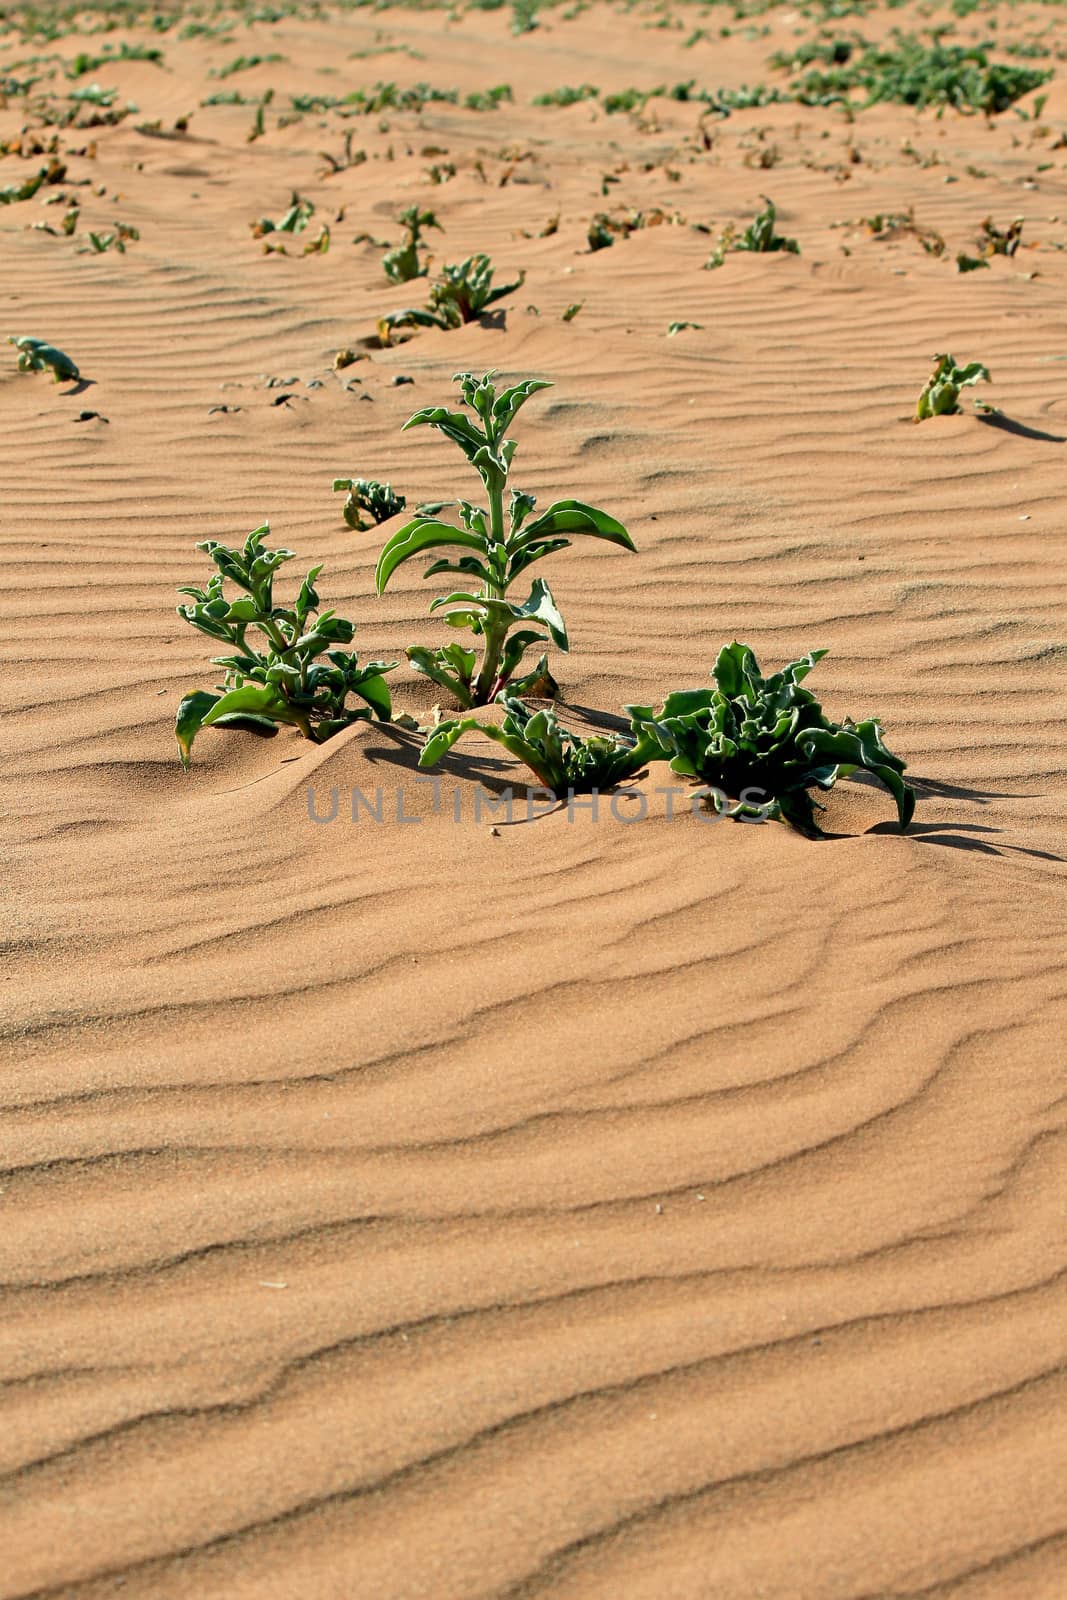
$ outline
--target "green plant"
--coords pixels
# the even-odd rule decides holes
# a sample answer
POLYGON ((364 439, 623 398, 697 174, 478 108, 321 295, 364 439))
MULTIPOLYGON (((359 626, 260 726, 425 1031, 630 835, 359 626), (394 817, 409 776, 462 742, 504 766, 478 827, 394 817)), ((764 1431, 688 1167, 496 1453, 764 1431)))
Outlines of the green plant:
POLYGON ((512 102, 514 98, 510 84, 500 84, 483 91, 473 91, 464 96, 463 104, 465 109, 477 111, 489 111, 497 109, 503 102, 512 102))
POLYGON ((520 287, 525 280, 525 270, 513 282, 493 287, 494 270, 487 254, 478 253, 457 264, 445 264, 437 281, 431 285, 428 306, 420 308, 409 308, 380 318, 378 324, 379 338, 388 346, 394 331, 401 328, 423 326, 452 330, 474 321, 491 305, 520 287))
POLYGON ((74 361, 63 352, 45 341, 29 336, 9 336, 8 341, 19 350, 18 365, 19 372, 40 372, 51 370, 56 383, 80 379, 80 372, 74 361))
POLYGON ((905 765, 885 748, 877 720, 835 724, 826 717, 818 701, 800 683, 827 651, 815 650, 765 680, 751 648, 735 641, 721 650, 713 670, 715 687, 670 694, 658 714, 648 707, 628 706, 635 734, 656 742, 674 771, 710 785, 724 814, 740 818, 766 817, 784 820, 808 835, 820 835, 811 788, 830 789, 838 778, 862 769, 877 777, 895 798, 901 830, 906 829, 914 811, 915 795, 901 780, 905 765))
POLYGON ((315 209, 311 201, 301 198, 297 192, 293 190, 289 207, 280 219, 276 222, 268 218, 262 218, 250 224, 253 236, 258 238, 275 232, 294 234, 301 232, 306 228, 315 209))
POLYGON ((430 731, 419 760, 420 768, 433 767, 468 731, 480 731, 527 765, 543 787, 561 799, 571 794, 608 789, 637 773, 651 759, 662 758, 657 740, 644 735, 634 739, 598 734, 584 738, 559 725, 554 705, 534 712, 520 699, 505 693, 502 698, 505 715, 500 725, 471 716, 442 721, 430 731))
POLYGON ((719 243, 705 264, 707 270, 722 266, 726 252, 745 252, 764 253, 780 251, 799 254, 799 245, 797 241, 775 233, 776 215, 775 204, 764 195, 764 208, 740 235, 733 224, 728 225, 721 235, 719 243))
POLYGON ((402 283, 427 275, 428 265, 420 261, 419 247, 422 243, 422 230, 431 227, 443 231, 433 211, 421 209, 417 204, 406 208, 396 220, 407 230, 407 236, 402 244, 388 251, 382 262, 384 272, 391 282, 402 283))
POLYGON ((395 494, 390 484, 372 480, 345 478, 338 478, 333 481, 333 491, 347 493, 342 512, 345 522, 355 531, 364 531, 368 525, 363 519, 363 512, 371 518, 371 524, 378 524, 400 513, 406 506, 406 497, 395 494))
POLYGON ((801 102, 823 104, 845 98, 853 88, 867 91, 867 105, 887 101, 919 107, 947 105, 989 113, 1001 112, 1026 93, 1048 80, 1052 73, 990 61, 990 42, 968 46, 928 45, 916 35, 896 32, 891 46, 864 45, 862 41, 831 41, 828 45, 804 46, 792 55, 772 57, 772 65, 794 70, 818 59, 826 62, 826 70, 812 69, 791 85, 801 102))
POLYGON ((251 532, 240 550, 209 539, 195 546, 209 555, 218 569, 204 589, 186 585, 179 590, 194 602, 177 606, 178 615, 208 636, 232 647, 233 653, 212 659, 227 670, 217 692, 195 691, 184 696, 178 708, 175 731, 183 767, 188 768, 193 741, 201 728, 209 726, 240 726, 273 733, 279 724, 295 725, 306 738, 320 744, 350 724, 374 715, 385 722, 391 719, 391 697, 383 675, 397 664, 376 661, 360 666, 356 656, 336 647, 351 643, 355 627, 329 610, 320 611, 315 583, 322 568, 316 565, 306 576, 292 607, 277 606, 273 596, 273 577, 281 565, 295 556, 291 550, 266 548, 262 538, 270 532, 266 524, 251 532), (232 601, 222 593, 228 579, 244 594, 232 601), (367 705, 353 708, 346 704, 349 694, 357 694, 367 705), (261 637, 254 645, 247 636, 251 628, 261 637))
POLYGON ((112 232, 104 233, 88 231, 87 236, 89 244, 85 249, 85 253, 103 253, 114 248, 119 253, 125 253, 127 241, 138 241, 140 237, 139 230, 131 225, 117 222, 112 232))
MULTIPOLYGON (((509 683, 528 649, 552 641, 565 652, 569 647, 564 621, 546 582, 535 578, 528 599, 520 606, 507 599, 509 587, 535 562, 568 546, 576 535, 591 536, 633 551, 634 544, 623 526, 607 514, 573 498, 556 501, 536 517, 534 496, 512 489, 507 513, 504 498, 516 445, 505 433, 521 407, 534 393, 552 386, 544 380, 528 378, 497 393, 491 372, 480 379, 465 372, 456 375, 464 404, 473 414, 432 406, 415 412, 404 426, 432 425, 457 445, 478 473, 487 492, 487 510, 460 500, 461 529, 431 516, 416 516, 387 541, 377 562, 376 587, 380 596, 399 565, 426 550, 453 547, 459 555, 433 561, 423 576, 449 573, 479 580, 478 591, 458 590, 432 602, 431 611, 443 610, 449 627, 468 630, 483 642, 480 665, 475 651, 454 643, 437 650, 409 647, 407 656, 417 670, 449 690, 463 707, 491 703, 509 683)), ((544 655, 532 678, 551 687, 544 655)), ((514 687, 531 691, 529 678, 514 687)))
POLYGON ((286 58, 280 54, 274 52, 264 55, 253 54, 246 56, 239 56, 221 68, 209 70, 209 76, 219 79, 225 79, 239 72, 249 70, 264 64, 278 63, 283 62, 286 58))
POLYGON ((961 368, 951 354, 939 354, 934 357, 934 368, 917 401, 915 421, 922 421, 938 415, 958 414, 961 409, 958 403, 961 388, 992 380, 989 371, 982 363, 974 361, 961 368))
POLYGON ((534 96, 532 102, 535 106, 544 106, 567 107, 598 96, 599 90, 591 84, 585 83, 579 86, 563 86, 558 89, 542 93, 534 96))

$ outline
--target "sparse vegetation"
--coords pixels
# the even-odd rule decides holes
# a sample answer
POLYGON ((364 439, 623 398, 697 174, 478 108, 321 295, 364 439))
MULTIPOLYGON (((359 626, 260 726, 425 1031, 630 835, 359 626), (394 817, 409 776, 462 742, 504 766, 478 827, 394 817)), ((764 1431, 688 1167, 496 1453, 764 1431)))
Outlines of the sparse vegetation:
POLYGON ((406 229, 406 237, 402 244, 388 251, 383 260, 383 270, 391 282, 399 284, 427 275, 428 265, 419 255, 423 230, 431 227, 440 230, 441 225, 432 211, 413 205, 401 212, 397 220, 406 229))
POLYGON ((527 650, 551 642, 564 651, 570 649, 564 621, 546 581, 535 579, 528 598, 521 606, 507 599, 509 588, 532 564, 567 547, 576 536, 594 537, 633 551, 634 545, 623 525, 604 512, 575 499, 558 500, 536 517, 534 496, 512 489, 507 511, 505 499, 516 442, 505 435, 521 407, 534 393, 552 386, 545 380, 529 378, 498 392, 489 373, 480 379, 471 374, 458 374, 465 412, 430 406, 414 413, 404 427, 433 426, 458 446, 481 478, 488 499, 485 509, 460 500, 461 529, 432 516, 418 516, 392 535, 380 553, 375 582, 380 595, 400 565, 427 550, 445 548, 460 554, 434 561, 425 571, 426 578, 446 573, 480 586, 456 590, 432 602, 431 612, 442 610, 449 627, 468 631, 483 644, 480 664, 475 650, 454 643, 435 650, 412 647, 406 653, 415 668, 449 691, 463 708, 490 703, 510 684, 517 693, 552 692, 546 656, 521 684, 512 680, 527 650))
POLYGON ((831 789, 838 778, 862 769, 878 779, 895 797, 901 830, 906 829, 914 812, 915 794, 902 780, 905 764, 886 749, 878 720, 832 722, 802 681, 827 651, 814 650, 765 679, 751 648, 735 641, 721 650, 713 670, 715 687, 671 693, 658 713, 641 706, 628 706, 635 734, 658 745, 674 771, 710 786, 710 800, 722 814, 734 817, 782 819, 812 837, 820 834, 811 788, 831 789))
POLYGON ((406 497, 395 494, 390 484, 367 479, 337 478, 333 482, 333 492, 346 492, 346 499, 342 508, 342 514, 347 525, 355 531, 363 531, 369 526, 379 524, 400 513, 406 506, 406 497), (364 515, 370 518, 370 522, 364 521, 364 515))
POLYGON ((735 224, 729 224, 720 236, 719 242, 705 264, 707 269, 722 267, 726 253, 739 252, 767 253, 782 251, 795 254, 799 254, 799 243, 795 240, 776 233, 776 209, 774 203, 764 195, 764 209, 743 232, 738 232, 735 224))
POLYGON ((490 306, 519 288, 525 280, 524 271, 512 282, 493 287, 494 269, 487 254, 478 253, 457 264, 443 266, 438 280, 431 286, 428 305, 388 314, 378 321, 379 336, 385 345, 391 343, 393 333, 403 328, 432 327, 447 330, 455 329, 475 320, 490 306))
POLYGON ((959 400, 961 388, 992 380, 988 367, 974 360, 961 368, 951 354, 939 354, 934 357, 934 368, 918 398, 914 420, 921 422, 935 416, 957 414, 961 411, 959 400))
POLYGON ((533 773, 540 785, 560 799, 575 793, 608 790, 637 773, 650 759, 662 756, 657 742, 647 736, 633 738, 596 734, 583 738, 560 725, 554 705, 533 711, 519 697, 506 694, 501 698, 505 713, 501 725, 472 716, 441 721, 429 733, 418 763, 423 768, 433 767, 467 732, 480 731, 524 763, 533 773))
POLYGON ((76 381, 81 375, 75 362, 62 351, 47 342, 31 336, 10 336, 8 340, 19 351, 17 365, 20 372, 38 372, 51 371, 55 382, 76 381))
POLYGON ((225 668, 224 680, 213 692, 196 690, 183 696, 177 714, 175 730, 182 766, 188 769, 194 739, 204 726, 238 727, 270 734, 280 725, 293 725, 314 743, 321 743, 352 723, 375 716, 387 722, 391 715, 391 696, 384 676, 397 664, 375 661, 360 666, 356 655, 338 647, 352 643, 354 624, 321 607, 316 585, 322 566, 310 569, 292 606, 277 606, 272 592, 275 574, 295 553, 265 546, 268 524, 251 532, 241 548, 231 548, 211 539, 198 543, 218 569, 203 589, 186 585, 178 591, 191 597, 192 603, 177 606, 178 615, 204 634, 231 647, 231 653, 213 658, 213 664, 225 668), (228 580, 242 593, 231 601, 222 591, 228 580), (355 708, 347 703, 352 694, 366 703, 355 708))

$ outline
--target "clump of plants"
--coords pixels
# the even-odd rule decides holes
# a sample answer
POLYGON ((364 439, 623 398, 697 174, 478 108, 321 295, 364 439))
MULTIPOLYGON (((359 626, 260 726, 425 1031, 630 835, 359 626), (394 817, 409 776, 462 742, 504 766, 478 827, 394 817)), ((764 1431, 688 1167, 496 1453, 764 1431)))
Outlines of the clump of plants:
POLYGON ((376 660, 360 665, 357 656, 342 648, 353 641, 354 624, 322 609, 315 585, 322 567, 312 567, 291 606, 276 604, 273 592, 275 573, 295 554, 286 548, 270 549, 263 542, 270 526, 264 525, 252 531, 240 549, 210 539, 197 544, 218 568, 205 587, 185 586, 178 591, 191 597, 192 603, 177 606, 178 615, 200 631, 229 647, 229 653, 213 658, 213 663, 225 669, 223 681, 213 692, 197 690, 185 695, 178 708, 175 731, 182 765, 188 769, 194 738, 204 726, 240 727, 270 734, 283 724, 297 727, 307 739, 320 744, 354 722, 375 716, 384 722, 391 719, 391 697, 384 675, 397 665, 376 660), (228 580, 239 592, 235 599, 223 593, 228 580), (365 705, 349 706, 349 695, 359 696, 365 705))
POLYGON ((250 224, 253 237, 260 238, 276 233, 294 235, 301 232, 307 227, 315 209, 313 202, 302 197, 294 190, 288 207, 277 222, 265 217, 254 221, 250 224))
POLYGON ((1048 80, 1052 72, 991 61, 991 42, 965 46, 926 43, 916 35, 896 31, 890 46, 863 45, 861 41, 833 41, 828 55, 822 47, 803 46, 791 56, 772 57, 772 64, 793 71, 821 58, 825 65, 806 72, 790 86, 799 100, 807 103, 822 104, 847 98, 853 89, 866 91, 868 105, 886 101, 918 107, 947 106, 988 113, 1003 112, 1019 98, 1048 80))
POLYGON ((764 210, 760 212, 743 232, 739 232, 734 224, 728 224, 721 235, 719 242, 705 264, 706 269, 712 269, 722 266, 726 253, 739 252, 765 253, 783 251, 799 255, 799 243, 795 240, 776 233, 776 207, 768 197, 764 196, 764 210))
POLYGON ((8 342, 16 347, 19 353, 17 365, 20 372, 37 372, 52 371, 55 383, 80 379, 80 372, 75 362, 62 351, 45 341, 29 336, 9 336, 8 342))
POLYGON ((554 705, 534 711, 515 695, 502 696, 505 715, 500 725, 471 716, 441 721, 430 732, 418 761, 421 768, 433 767, 465 734, 476 729, 502 746, 531 770, 541 785, 559 798, 575 793, 607 790, 635 774, 651 760, 661 755, 657 741, 645 735, 634 738, 598 734, 583 738, 560 725, 554 705))
POLYGON ((407 308, 378 319, 378 333, 383 344, 390 345, 394 331, 411 327, 434 327, 446 330, 454 330, 474 321, 490 306, 519 288, 525 280, 524 270, 515 281, 493 286, 494 269, 488 255, 478 252, 461 263, 444 265, 437 281, 431 285, 428 303, 425 307, 407 308))
POLYGON ((418 205, 412 205, 403 210, 397 220, 406 229, 406 236, 402 244, 388 251, 384 257, 382 264, 384 272, 391 282, 399 284, 428 275, 428 263, 419 256, 423 230, 431 227, 442 230, 433 211, 421 209, 418 205))
POLYGON ((426 551, 446 547, 457 553, 431 563, 423 576, 454 575, 466 585, 431 602, 430 612, 442 611, 449 627, 472 634, 481 645, 481 653, 456 641, 434 650, 411 646, 406 653, 415 669, 448 690, 463 708, 491 703, 511 684, 515 692, 551 692, 554 688, 544 654, 531 675, 512 681, 528 650, 551 642, 564 651, 570 647, 564 621, 546 581, 535 578, 528 597, 521 605, 508 598, 512 585, 538 561, 567 547, 577 535, 598 538, 632 551, 635 547, 625 528, 613 517, 576 499, 558 500, 536 517, 534 496, 512 489, 505 505, 516 442, 506 433, 525 401, 551 384, 530 377, 497 393, 492 372, 480 378, 465 372, 457 375, 466 412, 431 406, 415 412, 404 427, 432 426, 457 445, 481 478, 488 503, 482 508, 460 499, 460 529, 433 516, 418 516, 398 530, 384 545, 377 563, 376 586, 380 596, 399 565, 426 551))
POLYGON ((914 420, 920 422, 936 416, 958 414, 962 409, 959 404, 960 393, 963 388, 992 380, 988 368, 976 360, 961 367, 951 354, 939 354, 934 357, 934 367, 918 398, 914 420))
POLYGON ((986 257, 997 255, 1003 255, 1010 258, 1015 255, 1019 247, 1025 219, 1018 215, 1005 229, 999 229, 993 222, 991 217, 987 217, 982 221, 978 245, 979 254, 986 257))
POLYGON ((612 246, 617 238, 626 239, 634 232, 661 225, 679 225, 684 220, 678 212, 668 212, 656 206, 648 210, 631 208, 616 215, 606 212, 599 212, 594 215, 587 230, 587 241, 591 253, 612 246))
POLYGON ((0 186, 0 204, 10 204, 19 202, 33 197, 43 185, 62 183, 66 175, 66 165, 53 156, 46 166, 41 167, 36 173, 18 183, 0 186))
POLYGON ((599 89, 587 82, 577 86, 562 86, 558 89, 537 94, 533 97, 532 104, 541 107, 566 107, 598 97, 599 89))
POLYGON ((333 482, 333 492, 346 492, 346 499, 342 508, 342 514, 347 525, 355 531, 363 531, 369 526, 380 524, 403 511, 406 506, 406 497, 394 493, 391 484, 366 479, 336 478, 333 482), (363 519, 369 517, 369 523, 363 519))
POLYGON ((906 829, 914 812, 915 794, 902 780, 905 764, 886 749, 878 720, 832 722, 802 681, 827 651, 815 650, 765 679, 751 648, 735 641, 721 650, 713 670, 714 687, 669 694, 660 712, 641 706, 628 707, 636 736, 656 744, 670 760, 671 770, 708 784, 723 815, 782 819, 812 837, 820 834, 811 788, 831 789, 838 778, 861 769, 874 775, 895 797, 901 829, 906 829))

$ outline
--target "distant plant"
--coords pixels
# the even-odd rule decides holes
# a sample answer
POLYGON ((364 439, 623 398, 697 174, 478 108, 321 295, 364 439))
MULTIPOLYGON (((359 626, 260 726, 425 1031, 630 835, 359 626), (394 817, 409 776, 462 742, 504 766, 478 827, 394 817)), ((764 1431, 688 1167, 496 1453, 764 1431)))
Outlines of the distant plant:
POLYGON ((497 109, 503 102, 512 102, 514 98, 511 86, 507 84, 501 84, 482 91, 472 91, 464 97, 463 104, 465 109, 477 111, 489 111, 497 109))
POLYGON ((133 61, 146 61, 161 66, 163 62, 163 54, 161 49, 137 43, 130 44, 122 41, 117 52, 107 45, 102 53, 95 56, 83 51, 77 53, 64 69, 68 79, 74 79, 105 66, 133 61))
POLYGON ((20 372, 37 372, 52 371, 55 383, 80 379, 80 372, 74 361, 63 352, 45 341, 29 336, 9 336, 8 342, 16 347, 19 352, 17 365, 20 372))
POLYGON ((314 204, 309 200, 301 198, 297 192, 293 190, 289 207, 277 222, 267 218, 262 218, 250 224, 253 236, 258 238, 274 233, 296 234, 303 231, 307 226, 314 211, 314 204))
POLYGON ((925 42, 916 35, 896 32, 890 46, 865 45, 862 40, 834 41, 828 46, 803 46, 791 55, 772 57, 772 64, 793 71, 818 58, 828 62, 824 70, 810 70, 790 85, 799 100, 822 105, 846 98, 852 89, 865 90, 868 104, 891 102, 919 107, 947 105, 994 114, 1006 110, 1014 101, 1048 80, 1050 72, 990 61, 990 44, 959 46, 925 42), (838 55, 818 54, 829 49, 838 55))
POLYGON ((458 100, 458 90, 442 90, 423 82, 402 89, 394 82, 379 81, 370 90, 358 89, 345 96, 342 103, 364 114, 379 114, 386 110, 407 111, 419 111, 428 103, 456 104, 458 100))
POLYGON ((975 360, 960 368, 952 354, 939 354, 934 357, 935 366, 918 399, 915 416, 916 421, 926 420, 935 416, 960 413, 961 408, 958 404, 961 388, 992 380, 987 366, 975 360))
POLYGON ((390 484, 367 479, 336 478, 333 482, 333 492, 346 492, 346 499, 342 509, 342 514, 347 525, 355 531, 364 531, 368 526, 378 524, 400 513, 406 506, 406 497, 395 494, 390 484), (363 520, 364 513, 372 520, 369 524, 363 520))
MULTIPOLYGON (((449 593, 431 603, 432 612, 444 609, 448 626, 469 631, 483 644, 480 664, 475 651, 454 643, 435 650, 412 647, 406 652, 414 668, 452 693, 462 707, 488 704, 510 684, 525 654, 532 647, 552 642, 565 652, 569 647, 565 624, 546 582, 535 579, 528 598, 521 606, 507 599, 509 587, 535 562, 568 546, 575 536, 591 536, 633 551, 634 544, 623 526, 606 513, 573 498, 556 501, 535 518, 535 497, 512 489, 509 508, 505 513, 505 494, 516 443, 505 434, 524 402, 551 384, 530 377, 497 393, 491 372, 482 378, 463 372, 457 376, 464 404, 474 415, 433 406, 416 411, 404 426, 432 425, 454 442, 479 474, 488 496, 486 510, 460 500, 461 529, 427 514, 409 521, 386 542, 377 562, 376 587, 380 596, 399 565, 426 550, 452 547, 459 555, 433 561, 423 576, 450 573, 481 586, 449 593)), ((531 675, 511 686, 519 692, 551 692, 553 686, 544 655, 531 675)))
POLYGON ((210 539, 197 544, 219 568, 204 589, 186 585, 178 591, 191 597, 193 603, 177 606, 178 615, 205 634, 232 647, 233 653, 212 659, 227 671, 216 692, 194 691, 184 696, 178 708, 175 731, 182 765, 188 769, 193 741, 201 728, 211 726, 243 727, 272 734, 281 723, 297 727, 306 738, 320 744, 354 722, 376 716, 385 722, 391 719, 391 698, 384 676, 397 664, 376 661, 360 666, 356 655, 330 647, 350 644, 354 634, 354 624, 322 610, 315 584, 322 566, 311 568, 292 607, 276 606, 273 595, 274 574, 294 553, 286 549, 270 549, 262 542, 270 527, 266 524, 252 531, 240 550, 210 539), (232 601, 222 594, 226 579, 244 593, 232 601), (367 705, 352 708, 346 703, 350 693, 359 696, 367 705), (247 637, 255 629, 255 644, 247 637))
POLYGON ((418 205, 411 205, 401 212, 397 220, 406 230, 407 236, 402 244, 388 251, 382 262, 384 272, 391 282, 399 284, 427 275, 427 263, 420 258, 419 249, 422 244, 422 230, 430 227, 442 230, 433 211, 421 209, 418 205))
POLYGON ((906 765, 886 749, 877 720, 832 722, 801 682, 827 651, 815 650, 765 679, 750 647, 736 642, 722 648, 713 670, 715 687, 671 693, 658 713, 641 706, 628 706, 635 734, 658 745, 674 771, 709 784, 718 810, 736 818, 782 819, 808 835, 820 835, 811 788, 830 789, 838 778, 863 769, 879 779, 895 798, 901 830, 906 829, 914 812, 915 794, 901 779, 906 765))
POLYGON ((106 233, 89 231, 86 236, 89 242, 83 253, 103 253, 113 249, 120 253, 125 253, 127 242, 135 242, 140 240, 139 230, 131 224, 116 223, 112 231, 106 233))
POLYGON ((227 64, 220 68, 209 70, 208 76, 220 79, 225 79, 237 73, 253 69, 261 65, 283 62, 286 58, 280 54, 273 52, 265 55, 256 54, 239 56, 227 64))
POLYGON ((667 333, 668 336, 674 336, 681 332, 688 330, 703 330, 705 325, 694 321, 684 320, 673 321, 668 324, 667 333))
POLYGON ((997 228, 993 223, 991 217, 986 217, 981 224, 981 231, 979 241, 979 252, 985 256, 1002 255, 1009 257, 1015 256, 1020 244, 1024 221, 1023 216, 1018 216, 1003 230, 997 228))
POLYGON ((764 209, 742 233, 738 233, 735 225, 729 224, 722 234, 719 243, 704 265, 709 269, 722 266, 726 253, 737 252, 749 252, 762 253, 782 251, 799 254, 799 245, 797 241, 775 233, 776 217, 776 208, 770 199, 764 195, 764 209))
POLYGON ((533 712, 520 698, 505 693, 500 699, 506 713, 500 725, 471 716, 441 721, 430 731, 419 760, 420 768, 433 767, 466 733, 477 730, 499 744, 528 767, 543 787, 561 799, 573 793, 607 790, 637 773, 651 759, 663 758, 657 740, 644 736, 637 739, 598 734, 584 738, 559 725, 554 705, 533 712))
POLYGON ((408 327, 434 327, 449 330, 458 328, 477 319, 488 307, 520 287, 525 280, 524 270, 513 282, 493 287, 494 270, 487 254, 479 253, 456 265, 443 265, 438 281, 431 285, 428 306, 411 308, 387 315, 379 320, 378 329, 382 343, 389 345, 393 331, 408 327))
POLYGON ((562 86, 558 89, 542 93, 534 96, 532 102, 535 106, 544 106, 567 107, 597 97, 600 91, 592 84, 584 83, 578 86, 562 86))
POLYGON ((631 208, 616 215, 605 212, 596 213, 590 223, 587 232, 588 248, 593 252, 611 246, 617 238, 627 239, 633 232, 662 225, 677 225, 684 220, 678 212, 669 212, 659 207, 647 209, 631 208))
POLYGON ((561 319, 565 322, 571 322, 579 313, 583 306, 584 302, 579 302, 568 305, 561 314, 561 319))
POLYGON ((956 266, 958 272, 963 273, 989 268, 989 261, 983 256, 973 256, 961 251, 956 255, 956 266))
POLYGON ((41 167, 36 173, 18 183, 0 187, 0 204, 11 204, 32 198, 44 185, 61 183, 66 175, 66 165, 53 156, 46 166, 41 167))

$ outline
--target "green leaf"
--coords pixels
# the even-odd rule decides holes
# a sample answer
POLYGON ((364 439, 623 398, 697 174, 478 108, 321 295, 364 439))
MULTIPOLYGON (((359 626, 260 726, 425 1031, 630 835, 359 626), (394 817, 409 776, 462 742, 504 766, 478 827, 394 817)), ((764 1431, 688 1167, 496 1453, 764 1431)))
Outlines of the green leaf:
POLYGON ((398 566, 423 550, 445 546, 459 546, 469 548, 484 554, 484 541, 470 533, 435 519, 417 518, 405 525, 387 541, 380 554, 375 574, 376 590, 379 596, 383 593, 390 578, 398 566))
POLYGON ((585 535, 600 538, 632 551, 636 548, 630 536, 621 523, 606 513, 575 499, 564 499, 556 502, 531 522, 525 523, 514 547, 519 550, 537 541, 559 535, 585 535))
POLYGON ((429 425, 435 427, 458 445, 471 461, 477 451, 487 444, 486 434, 463 413, 450 411, 446 406, 423 408, 415 412, 403 425, 401 432, 419 425, 429 425))
POLYGON ((392 703, 389 687, 383 677, 375 674, 362 679, 354 687, 354 692, 366 700, 381 720, 387 722, 391 720, 392 703))
POLYGON ((204 718, 219 702, 220 696, 203 691, 195 691, 184 696, 179 705, 176 718, 175 733, 179 748, 180 758, 183 769, 188 772, 192 745, 196 735, 203 724, 204 718))
POLYGON ((538 622, 547 628, 555 644, 564 651, 570 650, 564 621, 547 584, 541 579, 534 579, 530 596, 524 606, 510 606, 511 614, 517 620, 538 622))
POLYGON ((420 768, 432 767, 452 748, 465 733, 481 726, 477 718, 473 716, 441 722, 427 740, 420 755, 418 764, 420 768))

